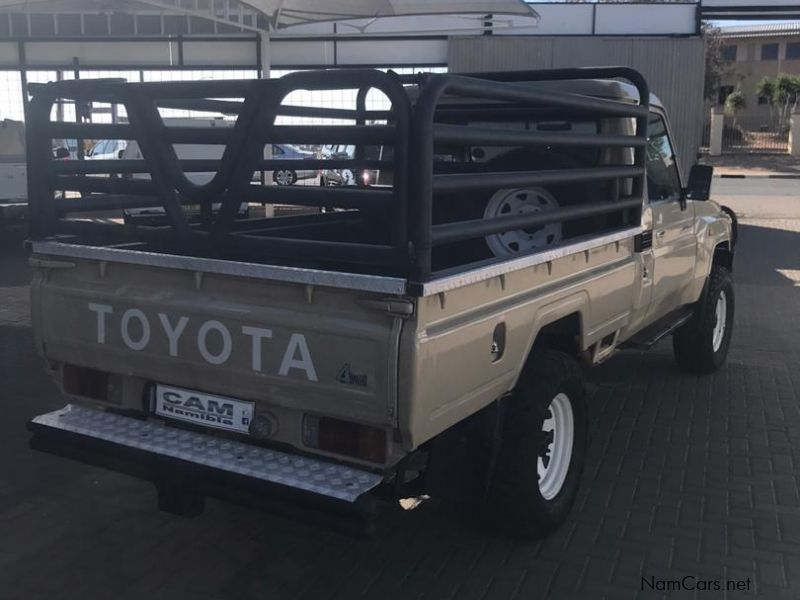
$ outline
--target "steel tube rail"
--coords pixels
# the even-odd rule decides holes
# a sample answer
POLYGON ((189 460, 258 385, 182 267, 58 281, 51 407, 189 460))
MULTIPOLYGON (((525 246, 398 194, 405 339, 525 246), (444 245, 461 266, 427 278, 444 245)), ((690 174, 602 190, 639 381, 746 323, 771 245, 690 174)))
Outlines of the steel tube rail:
POLYGON ((94 192, 110 194, 123 194, 153 196, 157 196, 157 188, 152 181, 140 179, 132 179, 101 177, 87 177, 64 175, 55 176, 54 188, 59 190, 78 191, 85 193, 90 193, 94 192))
POLYGON ((595 181, 642 176, 645 171, 639 167, 621 166, 611 167, 602 167, 575 169, 532 171, 486 172, 474 174, 437 174, 433 176, 433 189, 437 192, 453 192, 469 190, 492 189, 507 187, 511 188, 515 187, 595 181))
POLYGON ((395 127, 382 125, 280 125, 268 127, 265 132, 266 139, 275 143, 344 143, 369 145, 386 144, 392 145, 394 139, 395 127))
POLYGON ((276 80, 220 80, 211 82, 206 81, 143 82, 130 84, 126 80, 117 78, 80 80, 65 80, 43 84, 32 84, 30 90, 35 93, 40 93, 44 88, 48 94, 66 99, 108 102, 108 98, 119 98, 119 93, 128 86, 134 85, 149 97, 160 99, 168 98, 193 99, 203 99, 211 96, 215 98, 237 98, 246 96, 254 84, 261 85, 275 84, 276 80))
POLYGON ((192 232, 198 241, 205 240, 210 244, 210 249, 238 249, 264 256, 277 256, 295 259, 302 258, 322 262, 345 261, 355 264, 374 265, 386 265, 400 268, 404 263, 404 256, 399 254, 393 246, 382 244, 355 243, 349 242, 263 236, 233 232, 222 234, 208 234, 204 232, 192 232))
POLYGON ((432 240, 434 245, 439 245, 514 230, 573 220, 586 217, 597 216, 635 207, 641 205, 643 198, 631 197, 612 202, 568 207, 543 212, 520 214, 484 219, 456 222, 433 226, 432 240))
MULTIPOLYGON (((403 257, 399 256, 394 247, 386 245, 273 237, 231 232, 221 234, 191 229, 178 247, 188 245, 191 250, 206 255, 225 255, 235 251, 247 252, 249 256, 271 256, 285 258, 304 258, 322 262, 344 260, 358 264, 401 266, 403 257)), ((153 227, 68 220, 59 221, 59 231, 69 234, 91 236, 119 241, 120 238, 132 241, 146 241, 166 246, 167 253, 177 240, 169 227, 153 227)))
MULTIPOLYGON (((311 107, 287 105, 281 105, 277 114, 287 116, 316 118, 339 119, 356 120, 358 111, 351 109, 342 109, 323 107, 311 107)), ((365 113, 366 120, 389 120, 394 114, 390 111, 374 111, 366 110, 365 113)))
POLYGON ((239 201, 294 204, 306 206, 332 206, 340 208, 383 210, 391 210, 394 202, 391 190, 377 190, 366 188, 342 187, 326 188, 315 186, 298 186, 288 187, 251 185, 239 201))
MULTIPOLYGON (((60 175, 143 173, 148 173, 145 161, 141 160, 119 159, 101 160, 65 161, 54 161, 53 166, 53 172, 60 175)), ((257 164, 258 170, 273 170, 284 169, 305 170, 354 168, 354 159, 271 159, 261 161, 257 164)), ((181 159, 178 163, 184 172, 216 172, 221 163, 220 159, 181 159)), ((381 160, 368 160, 363 162, 366 168, 373 169, 390 168, 393 161, 381 160)))
MULTIPOLYGON (((270 127, 264 131, 264 143, 343 143, 375 145, 380 144, 391 144, 393 140, 394 127, 375 125, 353 126, 288 125, 270 127)), ((131 140, 138 139, 141 134, 126 124, 90 124, 59 122, 49 122, 47 129, 53 138, 75 138, 81 135, 88 139, 122 139, 131 140)), ((160 136, 172 143, 195 144, 227 144, 233 136, 233 127, 194 127, 161 125, 160 136)))
POLYGON ((638 147, 646 142, 642 139, 632 135, 582 134, 555 132, 531 131, 518 131, 497 129, 475 128, 465 126, 442 124, 436 124, 434 128, 434 137, 437 142, 469 145, 524 146, 542 145, 559 146, 606 147, 638 147))
POLYGON ((156 207, 162 206, 162 200, 155 196, 148 196, 124 194, 103 194, 86 196, 78 198, 57 198, 55 204, 59 214, 65 214, 103 210, 156 207))
POLYGON ((77 138, 82 137, 85 139, 120 139, 131 140, 136 139, 136 133, 128 124, 113 124, 79 123, 46 121, 43 125, 43 132, 53 138, 77 138))
POLYGON ((286 231, 295 229, 320 228, 326 228, 331 225, 344 224, 353 224, 363 221, 364 215, 358 211, 336 211, 316 214, 306 214, 293 216, 269 217, 237 221, 232 232, 245 232, 250 233, 280 231, 286 231))

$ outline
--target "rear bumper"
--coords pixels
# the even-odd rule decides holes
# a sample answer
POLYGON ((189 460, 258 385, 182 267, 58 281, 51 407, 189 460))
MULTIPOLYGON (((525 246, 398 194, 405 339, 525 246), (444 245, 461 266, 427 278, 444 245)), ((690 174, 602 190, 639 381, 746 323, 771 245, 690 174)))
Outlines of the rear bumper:
POLYGON ((35 449, 130 475, 153 482, 159 490, 159 504, 164 494, 197 502, 208 496, 284 513, 336 526, 341 516, 362 527, 371 528, 368 517, 374 513, 374 497, 369 492, 382 482, 382 475, 345 466, 167 426, 155 420, 147 421, 68 404, 62 409, 36 417, 27 424, 32 434, 30 445, 35 449))

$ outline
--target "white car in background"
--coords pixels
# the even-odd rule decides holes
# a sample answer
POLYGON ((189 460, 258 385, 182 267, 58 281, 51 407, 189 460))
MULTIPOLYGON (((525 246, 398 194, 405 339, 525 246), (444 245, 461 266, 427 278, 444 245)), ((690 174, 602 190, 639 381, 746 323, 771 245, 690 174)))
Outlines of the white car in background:
POLYGON ((128 144, 127 140, 100 140, 90 149, 85 158, 88 160, 114 160, 122 158, 124 151, 128 144))

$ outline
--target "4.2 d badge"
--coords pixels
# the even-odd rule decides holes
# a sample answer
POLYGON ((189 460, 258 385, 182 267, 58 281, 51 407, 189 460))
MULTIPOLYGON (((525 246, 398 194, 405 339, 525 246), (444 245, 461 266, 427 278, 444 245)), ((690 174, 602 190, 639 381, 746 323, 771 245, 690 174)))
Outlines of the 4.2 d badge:
POLYGON ((363 387, 366 387, 368 383, 368 377, 366 374, 358 372, 351 367, 350 363, 345 363, 336 376, 336 380, 340 383, 350 385, 355 385, 363 387))

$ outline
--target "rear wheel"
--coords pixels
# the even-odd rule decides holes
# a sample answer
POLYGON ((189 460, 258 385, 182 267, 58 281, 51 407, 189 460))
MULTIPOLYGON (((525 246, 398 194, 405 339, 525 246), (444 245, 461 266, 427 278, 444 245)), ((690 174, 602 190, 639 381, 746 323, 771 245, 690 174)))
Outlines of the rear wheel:
POLYGON ((673 350, 676 361, 681 369, 687 372, 698 374, 707 374, 717 371, 725 362, 728 352, 732 335, 734 311, 734 293, 730 272, 722 266, 713 265, 705 291, 696 307, 694 316, 673 334, 673 350))
POLYGON ((286 186, 293 185, 297 181, 297 177, 296 173, 292 170, 282 169, 273 172, 273 181, 278 185, 282 186, 286 186))
POLYGON ((501 446, 487 501, 488 516, 495 525, 513 535, 531 538, 543 537, 555 530, 566 518, 574 502, 578 488, 586 450, 587 414, 583 376, 575 360, 562 352, 544 350, 533 353, 506 408, 501 446))

